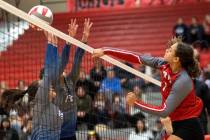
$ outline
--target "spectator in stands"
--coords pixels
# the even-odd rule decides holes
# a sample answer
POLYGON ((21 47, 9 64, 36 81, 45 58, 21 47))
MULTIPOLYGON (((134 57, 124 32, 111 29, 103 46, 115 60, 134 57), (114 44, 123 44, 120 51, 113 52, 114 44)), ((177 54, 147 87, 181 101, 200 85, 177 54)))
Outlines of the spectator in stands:
POLYGON ((88 0, 87 7, 90 8, 94 8, 95 4, 95 0, 88 0))
POLYGON ((115 76, 115 72, 114 72, 113 68, 109 68, 107 71, 107 77, 103 80, 99 91, 105 94, 105 95, 111 103, 112 99, 112 95, 115 93, 118 94, 122 94, 123 92, 121 85, 120 79, 115 76))
POLYGON ((77 118, 78 124, 85 124, 89 125, 89 115, 90 117, 89 113, 91 109, 92 102, 91 97, 87 94, 86 93, 85 88, 81 86, 80 85, 77 89, 76 93, 77 93, 76 101, 77 105, 77 118))
POLYGON ((0 94, 1 94, 6 90, 8 89, 8 86, 6 82, 5 81, 1 81, 0 84, 0 94))
POLYGON ((173 32, 176 37, 181 37, 183 40, 183 42, 187 42, 188 38, 188 29, 185 23, 184 22, 182 17, 179 17, 176 24, 173 29, 173 32))
POLYGON ((1 140, 19 140, 19 136, 16 130, 10 127, 10 122, 8 118, 6 118, 2 120, 1 123, 0 132, 0 136, 1 140))
POLYGON ((26 90, 27 88, 26 84, 25 86, 25 81, 23 80, 19 80, 17 86, 16 90, 17 89, 22 90, 26 90))
POLYGON ((97 92, 97 88, 94 84, 93 81, 92 81, 88 79, 87 78, 86 74, 84 70, 81 70, 79 74, 79 78, 76 84, 76 88, 80 87, 80 86, 84 87, 87 94, 91 96, 92 100, 93 99, 96 92, 97 92))
POLYGON ((85 6, 86 0, 78 0, 78 7, 81 8, 85 8, 85 6))
POLYGON ((4 106, 4 102, 5 102, 2 96, 3 96, 3 94, 6 88, 6 83, 3 81, 1 81, 0 84, 0 121, 7 116, 8 116, 8 114, 5 109, 4 106))
POLYGON ((92 61, 94 61, 94 66, 90 71, 90 80, 93 81, 96 88, 96 91, 98 91, 100 87, 101 83, 101 82, 106 76, 106 71, 103 65, 102 64, 102 60, 97 58, 96 58, 92 61))
POLYGON ((143 95, 141 88, 137 85, 133 87, 133 93, 135 93, 138 98, 142 98, 142 93, 143 95))
POLYGON ((89 131, 88 133, 87 140, 100 140, 100 138, 98 134, 99 133, 97 133, 94 131, 89 131))
MULTIPOLYGON (((150 0, 149 5, 152 5, 153 4, 155 0, 150 0)), ((159 0, 162 6, 163 4, 164 6, 164 0, 159 0)))
POLYGON ((204 72, 204 81, 207 85, 210 90, 210 63, 209 65, 208 63, 207 68, 204 72))
MULTIPOLYGON (((131 122, 132 126, 135 126, 136 124, 137 119, 145 119, 145 116, 143 112, 137 108, 135 107, 130 107, 129 109, 129 113, 131 117, 130 118, 130 124, 131 122)), ((138 98, 140 99, 144 98, 142 96, 143 93, 141 88, 140 87, 142 86, 138 85, 135 85, 133 88, 132 92, 135 93, 138 98)))
POLYGON ((194 48, 198 51, 203 51, 204 49, 204 51, 208 50, 209 46, 208 47, 208 42, 205 40, 199 41, 201 40, 198 40, 196 41, 192 44, 193 48, 194 48))
MULTIPOLYGON (((130 80, 131 79, 135 77, 134 75, 127 71, 123 69, 116 66, 114 66, 113 69, 117 78, 119 78, 122 86, 123 87, 127 89, 131 89, 130 80)), ((129 62, 124 62, 124 64, 130 67, 133 67, 132 64, 128 63, 129 62)))
POLYGON ((123 128, 127 126, 128 122, 126 118, 125 112, 125 108, 122 103, 121 96, 120 98, 119 94, 114 94, 112 99, 111 108, 109 111, 109 114, 112 119, 111 120, 109 123, 109 126, 112 128, 123 128))
POLYGON ((208 87, 204 82, 197 79, 195 79, 193 80, 195 87, 195 91, 196 95, 202 99, 203 103, 203 108, 201 113, 199 117, 200 119, 201 124, 203 129, 203 133, 206 134, 208 133, 208 129, 207 125, 208 123, 208 119, 209 115, 208 114, 210 114, 210 95, 208 87), (207 112, 208 110, 208 113, 207 112))
POLYGON ((3 102, 1 97, 2 95, 1 93, 0 96, 0 122, 3 121, 1 120, 9 116, 8 115, 8 114, 5 110, 3 106, 3 102))
POLYGON ((196 17, 192 17, 192 22, 189 28, 189 43, 192 43, 198 40, 200 40, 200 41, 204 39, 204 31, 203 26, 198 23, 198 19, 196 17))
POLYGON ((28 120, 26 126, 23 127, 23 131, 21 137, 21 139, 19 140, 31 140, 32 124, 32 120, 30 120, 32 119, 28 120))
POLYGON ((96 6, 98 8, 99 8, 101 4, 101 0, 95 0, 97 1, 96 6))
POLYGON ((9 116, 9 114, 10 110, 17 106, 16 102, 22 98, 24 94, 23 95, 24 91, 16 89, 7 89, 9 90, 5 90, 2 94, 1 99, 1 105, 4 109, 4 111, 8 113, 9 116))
POLYGON ((111 108, 112 112, 117 112, 121 114, 124 114, 125 112, 125 108, 122 103, 121 96, 120 98, 119 94, 114 94, 113 96, 112 107, 111 108))
POLYGON ((108 121, 108 111, 110 108, 110 103, 106 98, 104 94, 100 93, 99 93, 95 95, 95 98, 93 104, 93 112, 92 110, 93 114, 92 112, 93 120, 95 121, 91 121, 91 123, 96 125, 99 124, 104 124, 106 125, 108 121))
POLYGON ((162 140, 162 136, 161 136, 163 128, 163 126, 160 120, 161 119, 157 119, 155 122, 155 126, 152 128, 152 132, 155 140, 162 140))
POLYGON ((22 125, 22 120, 19 114, 19 112, 18 108, 15 108, 10 110, 10 115, 9 119, 10 119, 11 128, 15 129, 17 131, 18 135, 20 135, 22 130, 21 131, 22 125))
POLYGON ((147 128, 145 124, 145 121, 140 119, 138 120, 137 120, 135 128, 135 131, 132 131, 129 137, 129 140, 152 140, 153 138, 152 132, 149 130, 147 128))
POLYGON ((207 40, 209 45, 210 45, 210 14, 207 14, 205 17, 203 24, 204 29, 205 33, 205 40, 207 40))

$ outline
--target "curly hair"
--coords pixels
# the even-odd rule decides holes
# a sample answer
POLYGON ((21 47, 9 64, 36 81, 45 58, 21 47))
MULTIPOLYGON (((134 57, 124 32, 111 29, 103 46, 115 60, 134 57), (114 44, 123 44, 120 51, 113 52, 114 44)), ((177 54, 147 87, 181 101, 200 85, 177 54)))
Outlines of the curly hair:
POLYGON ((178 44, 176 50, 175 55, 180 58, 180 61, 181 65, 187 72, 192 78, 194 78, 198 76, 199 76, 200 72, 200 70, 199 66, 198 61, 195 57, 193 48, 189 45, 185 43, 182 42, 182 37, 172 37, 168 42, 167 47, 168 45, 168 47, 173 45, 177 43, 178 44))
POLYGON ((181 42, 179 43, 178 44, 176 50, 175 55, 180 58, 180 62, 182 67, 185 69, 190 76, 190 77, 194 78, 198 76, 199 76, 200 72, 200 70, 198 62, 196 58, 195 57, 193 48, 189 45, 181 42))

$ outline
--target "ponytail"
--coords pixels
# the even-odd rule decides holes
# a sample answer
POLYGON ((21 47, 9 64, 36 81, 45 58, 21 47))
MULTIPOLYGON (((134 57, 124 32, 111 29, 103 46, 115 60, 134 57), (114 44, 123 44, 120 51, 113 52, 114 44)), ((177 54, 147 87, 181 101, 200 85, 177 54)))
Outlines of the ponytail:
POLYGON ((176 53, 175 55, 178 57, 179 57, 181 65, 187 72, 190 76, 190 77, 194 78, 198 76, 199 76, 200 72, 200 70, 198 62, 195 58, 194 56, 194 52, 192 47, 184 43, 179 42, 177 46, 176 53))

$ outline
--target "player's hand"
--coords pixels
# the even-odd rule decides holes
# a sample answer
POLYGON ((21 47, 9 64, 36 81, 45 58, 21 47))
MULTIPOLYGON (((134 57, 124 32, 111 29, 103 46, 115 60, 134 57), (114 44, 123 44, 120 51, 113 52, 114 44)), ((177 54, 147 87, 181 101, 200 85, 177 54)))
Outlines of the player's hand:
POLYGON ((90 34, 90 30, 93 24, 92 21, 91 23, 89 18, 86 18, 84 23, 84 27, 82 39, 81 41, 85 43, 88 41, 88 38, 90 34))
POLYGON ((44 34, 48 42, 48 43, 52 43, 52 34, 51 34, 46 31, 44 31, 44 34))
POLYGON ((52 44, 57 47, 58 43, 58 37, 54 35, 52 35, 52 44))
POLYGON ((42 31, 44 30, 35 25, 30 23, 29 26, 33 29, 37 31, 42 31))
POLYGON ((94 49, 92 56, 94 58, 98 58, 103 56, 104 54, 104 53, 103 49, 94 49))
POLYGON ((167 118, 162 118, 160 119, 162 124, 163 124, 164 127, 167 134, 167 135, 171 135, 173 132, 172 124, 171 121, 170 117, 165 117, 167 118))
POLYGON ((74 37, 75 37, 76 33, 77 33, 78 25, 76 22, 76 19, 71 19, 71 23, 69 24, 68 25, 68 32, 69 36, 74 37))
POLYGON ((126 101, 128 105, 133 106, 135 102, 137 99, 136 94, 132 92, 129 92, 126 97, 126 101))
POLYGON ((58 40, 57 36, 54 35, 46 31, 44 31, 45 36, 48 42, 49 43, 55 46, 56 48, 58 44, 58 40))

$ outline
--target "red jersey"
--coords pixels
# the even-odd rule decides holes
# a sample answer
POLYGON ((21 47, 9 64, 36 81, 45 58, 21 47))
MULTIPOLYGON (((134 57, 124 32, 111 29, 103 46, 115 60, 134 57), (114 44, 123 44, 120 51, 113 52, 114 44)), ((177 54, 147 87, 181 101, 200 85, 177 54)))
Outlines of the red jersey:
MULTIPOLYGON (((199 116, 201 111, 202 111, 202 102, 200 98, 196 96, 194 88, 194 84, 192 89, 187 95, 182 102, 178 105, 173 112, 169 114, 169 116, 173 122, 174 121, 183 120, 191 118, 198 117, 199 116)), ((165 102, 170 93, 172 86, 176 80, 180 73, 177 73, 173 74, 168 64, 164 65, 163 64, 160 68, 161 78, 161 92, 163 99, 163 103, 165 102)), ((192 83, 193 85, 193 81, 191 80, 192 83)), ((187 82, 186 84, 188 84, 187 82)), ((179 94, 181 94, 180 92, 179 94)))
POLYGON ((161 87, 162 103, 160 106, 150 105, 152 104, 147 104, 141 100, 136 101, 135 104, 137 106, 142 110, 148 113, 162 117, 166 117, 168 116, 170 117, 172 121, 177 121, 197 117, 199 116, 203 105, 201 99, 195 95, 194 85, 192 79, 184 69, 182 70, 178 73, 172 73, 172 71, 169 65, 161 58, 153 57, 145 55, 141 55, 135 54, 132 52, 110 48, 106 48, 105 50, 104 48, 104 53, 108 55, 111 55, 120 59, 134 63, 138 63, 150 66, 159 69, 161 74, 161 87))

